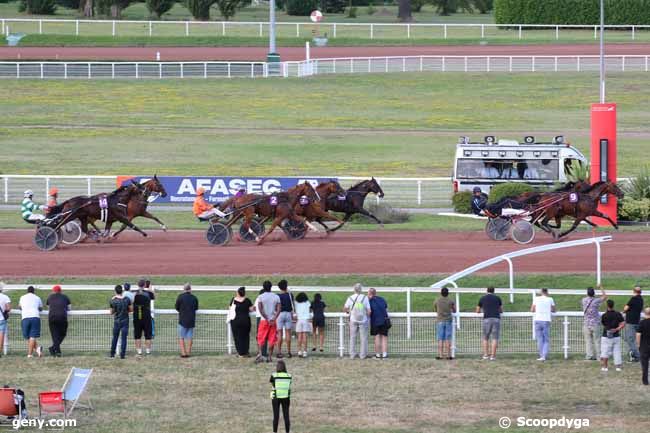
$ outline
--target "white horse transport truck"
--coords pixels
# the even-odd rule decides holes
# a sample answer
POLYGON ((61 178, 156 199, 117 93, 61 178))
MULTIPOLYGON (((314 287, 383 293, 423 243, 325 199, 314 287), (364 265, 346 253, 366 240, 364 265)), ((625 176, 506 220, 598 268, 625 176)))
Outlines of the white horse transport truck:
POLYGON ((508 140, 498 139, 494 136, 486 136, 482 142, 471 142, 468 137, 461 137, 457 145, 452 178, 454 192, 470 190, 477 186, 487 193, 495 184, 507 182, 519 182, 526 183, 536 186, 551 186, 555 184, 567 182, 567 173, 572 165, 576 163, 588 164, 587 158, 577 149, 564 141, 564 136, 555 136, 551 142, 539 142, 532 136, 526 136, 522 143, 515 140, 508 140))

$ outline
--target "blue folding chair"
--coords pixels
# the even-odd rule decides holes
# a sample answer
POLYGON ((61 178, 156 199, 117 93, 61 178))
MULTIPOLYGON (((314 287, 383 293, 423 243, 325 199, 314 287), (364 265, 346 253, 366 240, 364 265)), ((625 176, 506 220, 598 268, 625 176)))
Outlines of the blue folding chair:
POLYGON ((88 385, 93 369, 84 369, 73 367, 64 384, 62 389, 63 399, 67 405, 71 405, 67 411, 68 416, 71 414, 76 406, 83 408, 92 410, 93 408, 90 398, 86 395, 87 404, 80 403, 80 399, 84 394, 88 385))

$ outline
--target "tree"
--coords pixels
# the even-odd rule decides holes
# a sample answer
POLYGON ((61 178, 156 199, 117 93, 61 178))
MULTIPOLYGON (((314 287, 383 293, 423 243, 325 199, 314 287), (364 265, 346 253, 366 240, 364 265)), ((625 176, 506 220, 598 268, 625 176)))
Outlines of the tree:
POLYGON ((436 11, 439 15, 446 16, 456 12, 459 8, 467 12, 472 13, 474 10, 473 2, 478 1, 482 1, 484 2, 488 0, 431 0, 431 3, 436 7, 436 11))
POLYGON ((198 20, 209 20, 210 16, 210 7, 218 0, 185 0, 186 6, 194 18, 198 20))
POLYGON ((146 5, 149 12, 152 17, 159 20, 161 16, 170 10, 173 6, 176 0, 146 0, 146 5))
POLYGON ((94 16, 94 5, 93 0, 80 0, 79 5, 79 12, 83 14, 84 17, 90 17, 94 16))
POLYGON ((25 12, 28 14, 50 15, 54 14, 57 7, 55 1, 56 0, 21 0, 18 8, 20 12, 25 12))
POLYGON ((489 11, 493 9, 493 0, 472 0, 472 4, 481 14, 485 14, 489 12, 489 11))
POLYGON ((216 0, 217 5, 221 15, 227 21, 235 15, 237 9, 244 5, 244 0, 216 0))
POLYGON ((122 10, 129 6, 133 0, 94 0, 97 10, 97 15, 109 16, 115 19, 120 19, 122 10))
POLYGON ((411 0, 399 0, 398 7, 398 17, 401 22, 409 22, 413 20, 412 16, 411 7, 411 0))

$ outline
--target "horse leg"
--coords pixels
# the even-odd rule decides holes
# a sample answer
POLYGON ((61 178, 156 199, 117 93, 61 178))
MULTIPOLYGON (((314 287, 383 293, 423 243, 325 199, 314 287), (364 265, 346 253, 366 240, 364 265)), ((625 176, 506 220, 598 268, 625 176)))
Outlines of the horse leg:
MULTIPOLYGON (((147 233, 146 233, 134 224, 128 220, 128 218, 120 216, 115 218, 117 219, 116 220, 127 226, 133 230, 134 230, 146 237, 148 236, 147 233)), ((111 224, 112 226, 112 221, 108 223, 107 224, 107 229, 110 229, 111 224)))
POLYGON ((284 216, 277 216, 273 221, 268 231, 263 234, 261 238, 257 238, 256 240, 258 245, 262 245, 265 240, 273 231, 276 227, 278 227, 285 218, 284 216))
POLYGON ((582 220, 583 219, 576 218, 571 228, 570 228, 564 232, 560 233, 557 239, 559 239, 567 235, 576 229, 579 225, 582 220))
POLYGON ((167 228, 165 224, 159 219, 145 210, 140 216, 146 218, 153 220, 158 223, 161 227, 162 230, 166 232, 167 230, 167 228))
POLYGON ((618 230, 618 224, 617 224, 607 215, 597 210, 596 210, 592 213, 592 217, 593 216, 599 217, 605 219, 617 230, 618 230))
POLYGON ((345 223, 349 221, 349 220, 352 215, 352 213, 346 213, 344 218, 343 219, 341 224, 334 228, 329 230, 329 232, 334 232, 340 229, 345 223))
POLYGON ((124 224, 122 224, 119 230, 112 234, 113 239, 114 238, 116 238, 121 232, 125 230, 127 226, 124 224))
POLYGON ((382 227, 383 227, 383 223, 375 216, 364 208, 360 208, 358 211, 358 213, 359 213, 374 220, 374 221, 382 227))

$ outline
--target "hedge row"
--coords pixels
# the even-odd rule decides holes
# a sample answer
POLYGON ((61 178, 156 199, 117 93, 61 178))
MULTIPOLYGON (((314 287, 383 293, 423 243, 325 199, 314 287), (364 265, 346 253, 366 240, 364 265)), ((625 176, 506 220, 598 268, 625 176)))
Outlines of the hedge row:
MULTIPOLYGON (((600 23, 600 0, 494 0, 495 20, 497 24, 555 24, 560 25, 564 24, 595 25, 600 23)), ((650 0, 605 0, 605 23, 612 25, 650 25, 650 0)))

